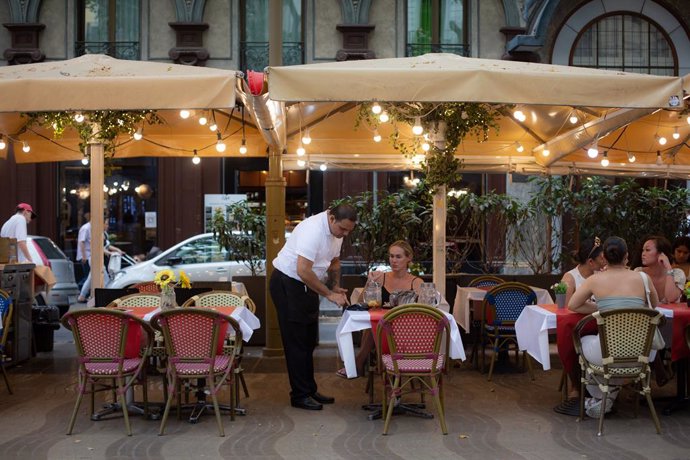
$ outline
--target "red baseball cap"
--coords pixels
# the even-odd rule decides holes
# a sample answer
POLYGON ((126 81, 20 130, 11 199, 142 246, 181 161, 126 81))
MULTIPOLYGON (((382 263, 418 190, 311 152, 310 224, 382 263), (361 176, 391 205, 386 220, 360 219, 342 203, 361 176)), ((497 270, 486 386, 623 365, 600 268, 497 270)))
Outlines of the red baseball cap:
POLYGON ((36 213, 34 211, 31 205, 30 205, 26 203, 19 203, 16 208, 18 210, 22 210, 31 212, 32 216, 32 218, 36 218, 38 217, 36 213))

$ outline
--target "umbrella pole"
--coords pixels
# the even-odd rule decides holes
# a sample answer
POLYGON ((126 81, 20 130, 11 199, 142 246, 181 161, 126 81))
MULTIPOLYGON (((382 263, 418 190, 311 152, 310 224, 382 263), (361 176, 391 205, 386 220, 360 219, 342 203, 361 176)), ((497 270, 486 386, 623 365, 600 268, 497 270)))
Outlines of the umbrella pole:
MULTIPOLYGON (((90 173, 91 193, 90 198, 91 226, 91 274, 92 278, 91 295, 93 298, 94 288, 103 288, 103 269, 104 263, 103 252, 104 240, 103 236, 104 228, 104 201, 103 197, 104 171, 104 147, 101 142, 89 144, 90 160, 90 173)), ((94 133, 101 128, 97 126, 94 126, 94 133)))
POLYGON ((433 281, 438 291, 445 297, 446 259, 446 188, 448 188, 444 185, 438 187, 433 198, 433 281))

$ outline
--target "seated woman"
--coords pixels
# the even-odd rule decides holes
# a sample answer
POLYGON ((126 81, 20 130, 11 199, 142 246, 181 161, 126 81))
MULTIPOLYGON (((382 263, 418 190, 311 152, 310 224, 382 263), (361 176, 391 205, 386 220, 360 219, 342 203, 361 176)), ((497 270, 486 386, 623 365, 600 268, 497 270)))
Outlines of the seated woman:
POLYGON ((682 269, 687 279, 690 275, 690 263, 689 259, 690 255, 690 237, 682 236, 676 239, 673 244, 673 250, 674 262, 671 266, 674 268, 682 269))
MULTIPOLYGON (((627 266, 628 258, 627 243, 620 237, 610 237, 604 242, 603 253, 608 265, 607 270, 589 278, 575 291, 568 305, 569 309, 577 313, 590 314, 597 310, 604 310, 612 308, 629 308, 634 307, 647 308, 647 303, 643 277, 648 275, 628 270, 627 266), (590 300, 593 295, 596 300, 596 304, 590 300)), ((582 347, 584 356, 593 363, 602 363, 599 335, 582 336, 582 347)), ((587 389, 592 397, 587 399, 585 405, 587 415, 594 418, 599 417, 601 408, 601 401, 603 394, 597 385, 588 385, 587 389)), ((610 411, 620 388, 612 384, 606 405, 606 413, 610 411)), ((654 308, 658 303, 658 296, 654 284, 648 282, 650 291, 650 303, 654 308)), ((654 360, 655 353, 650 354, 650 360, 654 360)))
MULTIPOLYGON (((420 277, 411 274, 408 270, 408 268, 413 259, 413 251, 411 245, 405 241, 399 240, 390 245, 389 250, 389 263, 391 268, 390 272, 373 271, 369 273, 367 283, 376 282, 382 289, 382 301, 384 304, 389 302, 391 293, 396 291, 411 290, 419 291, 418 290, 423 281, 420 277)), ((373 335, 370 330, 365 330, 362 335, 359 351, 356 356, 356 366, 358 376, 362 376, 370 353, 374 347, 374 340, 373 335)), ((347 379, 346 370, 343 368, 337 371, 337 375, 347 379)), ((363 290, 358 301, 363 301, 363 290)))
POLYGON ((686 280, 685 275, 681 269, 677 268, 672 268, 671 262, 672 258, 670 242, 665 238, 661 236, 649 236, 646 240, 643 246, 641 260, 643 266, 635 268, 635 271, 641 271, 645 273, 650 277, 659 296, 660 303, 671 303, 676 302, 680 299, 686 280))
MULTIPOLYGON (((589 277, 605 268, 606 264, 606 260, 603 255, 603 247, 599 237, 584 239, 574 257, 578 264, 576 267, 564 274, 561 281, 567 285, 566 296, 566 305, 569 301, 573 294, 589 277)), ((568 375, 571 385, 567 400, 563 402, 553 409, 560 414, 579 416, 580 378, 580 371, 578 366, 573 366, 568 375)))

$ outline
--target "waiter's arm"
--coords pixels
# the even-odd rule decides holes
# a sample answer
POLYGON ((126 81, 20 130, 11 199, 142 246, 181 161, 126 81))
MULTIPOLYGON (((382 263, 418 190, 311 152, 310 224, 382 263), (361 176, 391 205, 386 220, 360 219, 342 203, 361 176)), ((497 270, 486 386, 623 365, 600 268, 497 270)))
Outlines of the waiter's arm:
MULTIPOLYGON (((347 301, 345 295, 337 287, 332 290, 327 287, 316 275, 313 270, 313 262, 302 256, 298 256, 297 265, 297 273, 301 280, 312 290, 320 295, 325 297, 332 302, 343 306, 347 301)), ((333 264, 331 264, 330 271, 333 264)))

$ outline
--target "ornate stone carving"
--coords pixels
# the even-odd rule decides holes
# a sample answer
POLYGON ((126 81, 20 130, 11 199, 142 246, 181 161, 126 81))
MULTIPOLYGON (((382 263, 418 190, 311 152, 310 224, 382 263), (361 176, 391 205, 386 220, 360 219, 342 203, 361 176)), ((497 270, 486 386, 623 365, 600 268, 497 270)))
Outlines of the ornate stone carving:
POLYGON ((10 31, 11 35, 11 47, 5 50, 3 54, 4 57, 10 65, 34 63, 41 62, 45 59, 45 54, 39 49, 39 33, 45 28, 45 24, 33 23, 4 23, 4 27, 10 31))
POLYGON ((374 51, 368 49, 368 35, 375 27, 374 25, 364 24, 339 24, 335 27, 343 34, 343 48, 338 51, 336 55, 336 60, 339 61, 353 60, 374 59, 375 55, 374 51))
POLYGON ((209 57, 207 49, 203 47, 203 32, 209 28, 208 24, 204 23, 176 22, 172 22, 168 24, 176 31, 176 46, 169 51, 169 56, 174 62, 178 64, 200 66, 204 66, 209 57))

